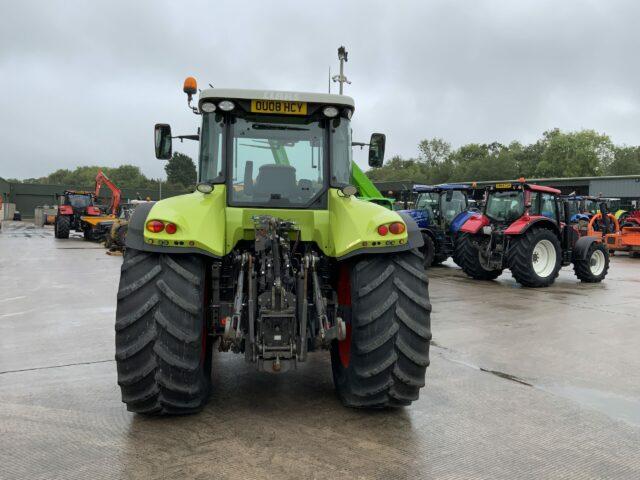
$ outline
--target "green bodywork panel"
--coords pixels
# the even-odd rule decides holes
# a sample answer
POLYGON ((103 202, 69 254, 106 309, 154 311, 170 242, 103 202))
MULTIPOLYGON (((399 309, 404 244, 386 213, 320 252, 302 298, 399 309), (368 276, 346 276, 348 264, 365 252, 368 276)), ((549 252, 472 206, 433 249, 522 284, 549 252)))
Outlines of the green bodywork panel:
MULTIPOLYGON (((254 216, 269 215, 294 222, 300 232, 300 240, 304 242, 314 242, 326 256, 338 258, 363 248, 374 248, 406 245, 408 238, 407 232, 396 235, 390 233, 383 237, 376 232, 379 225, 403 221, 398 214, 373 203, 354 197, 345 197, 336 189, 328 189, 328 208, 324 210, 276 209, 249 207, 226 207, 226 186, 216 184, 213 192, 207 195, 199 192, 165 199, 155 203, 147 216, 147 220, 159 220, 177 225, 177 232, 173 234, 144 231, 144 241, 149 245, 194 248, 221 257, 231 252, 240 240, 254 240, 254 216)), ((298 235, 292 232, 292 240, 298 235)))
POLYGON ((355 162, 352 161, 352 184, 358 188, 360 198, 383 206, 389 209, 393 209, 393 200, 385 197, 380 192, 366 175, 358 166, 355 162))

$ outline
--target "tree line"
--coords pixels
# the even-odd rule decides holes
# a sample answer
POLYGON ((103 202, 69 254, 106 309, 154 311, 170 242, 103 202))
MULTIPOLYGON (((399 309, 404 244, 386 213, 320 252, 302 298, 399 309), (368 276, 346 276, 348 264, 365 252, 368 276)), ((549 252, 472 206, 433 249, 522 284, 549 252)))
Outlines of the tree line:
MULTIPOLYGON (((118 188, 135 189, 153 189, 158 187, 159 179, 150 178, 143 174, 139 166, 125 164, 117 167, 95 166, 81 166, 74 169, 59 169, 46 176, 21 180, 13 179, 6 179, 11 183, 24 183, 47 184, 81 187, 87 187, 94 184, 97 172, 101 169, 104 173, 118 188)), ((179 152, 174 152, 172 158, 165 163, 166 181, 162 182, 164 188, 171 190, 185 190, 195 185, 197 178, 197 172, 194 162, 189 156, 179 152)))
POLYGON ((390 159, 383 167, 366 171, 368 177, 374 181, 410 181, 427 184, 525 178, 575 177, 590 176, 640 174, 640 146, 615 145, 607 135, 588 130, 569 132, 554 129, 543 133, 542 137, 534 143, 527 145, 514 141, 506 145, 496 142, 485 144, 471 143, 456 149, 441 138, 426 139, 419 143, 417 158, 404 158, 397 156, 390 159))

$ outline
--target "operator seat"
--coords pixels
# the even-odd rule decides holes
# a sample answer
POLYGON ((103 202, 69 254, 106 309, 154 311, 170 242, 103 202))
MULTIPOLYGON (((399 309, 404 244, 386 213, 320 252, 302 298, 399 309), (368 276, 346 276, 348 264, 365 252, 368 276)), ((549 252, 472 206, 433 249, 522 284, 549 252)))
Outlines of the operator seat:
POLYGON ((273 195, 280 195, 280 198, 287 199, 294 197, 297 190, 296 171, 294 167, 287 165, 267 164, 260 167, 252 192, 254 200, 270 200, 273 195))

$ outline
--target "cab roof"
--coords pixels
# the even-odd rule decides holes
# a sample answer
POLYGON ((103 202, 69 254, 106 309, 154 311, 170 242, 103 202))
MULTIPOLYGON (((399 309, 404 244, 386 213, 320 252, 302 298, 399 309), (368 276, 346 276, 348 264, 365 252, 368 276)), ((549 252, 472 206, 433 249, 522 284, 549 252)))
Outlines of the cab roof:
POLYGON ((353 98, 345 95, 341 95, 320 93, 281 91, 269 90, 239 89, 211 88, 202 90, 199 97, 199 103, 206 99, 220 100, 227 99, 250 100, 269 100, 292 101, 299 101, 303 102, 344 106, 354 109, 355 105, 353 98))
POLYGON ((521 189, 539 192, 551 193, 559 196, 562 192, 558 189, 546 186, 537 185, 519 181, 517 182, 513 182, 497 183, 489 185, 485 188, 496 191, 505 190, 521 189))
POLYGON ((571 200, 598 200, 599 198, 594 196, 586 195, 577 195, 573 194, 575 195, 562 195, 560 196, 564 199, 571 200))
POLYGON ((562 194, 560 193, 562 192, 558 189, 546 186, 537 185, 531 184, 526 184, 526 186, 529 190, 541 192, 552 193, 558 195, 562 194))
POLYGON ((472 188, 468 185, 462 184, 441 184, 439 185, 414 185, 412 190, 416 193, 438 192, 451 190, 464 191, 470 190, 472 188))

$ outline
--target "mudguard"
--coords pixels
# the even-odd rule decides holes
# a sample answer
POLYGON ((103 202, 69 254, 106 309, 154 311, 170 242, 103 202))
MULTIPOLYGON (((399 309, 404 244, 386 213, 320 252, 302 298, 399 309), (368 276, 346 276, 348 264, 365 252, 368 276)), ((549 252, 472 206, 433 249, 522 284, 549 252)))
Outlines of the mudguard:
POLYGON ((408 214, 416 223, 420 229, 425 229, 430 225, 431 221, 428 211, 416 209, 410 210, 400 210, 396 212, 400 214, 404 213, 408 214))
POLYGON ((573 255, 574 259, 585 260, 589 249, 592 244, 599 241, 596 237, 588 236, 583 236, 577 240, 573 248, 573 255))
POLYGON ((486 216, 479 213, 474 212, 470 212, 471 214, 466 220, 459 228, 459 232, 474 234, 476 234, 481 228, 490 224, 489 220, 486 216))
POLYGON ((544 224, 546 228, 549 227, 557 233, 559 229, 558 225, 547 217, 542 215, 524 215, 509 226, 504 233, 508 235, 513 235, 522 234, 529 230, 532 226, 536 225, 536 226, 544 224))
POLYGON ((215 258, 220 258, 212 253, 202 249, 193 247, 174 247, 166 245, 157 245, 144 242, 144 232, 145 226, 149 213, 156 202, 147 202, 137 206, 130 219, 127 228, 126 242, 126 247, 142 251, 162 253, 176 253, 180 254, 187 253, 197 253, 209 256, 215 258))
POLYGON ((467 211, 463 211, 458 214, 452 221, 450 227, 450 232, 455 234, 459 232, 462 227, 466 222, 466 221, 474 215, 478 215, 478 212, 467 211))
POLYGON ((397 211, 396 213, 400 215, 407 228, 407 240, 405 244, 385 247, 368 247, 357 249, 337 258, 340 261, 362 254, 385 254, 402 251, 417 249, 423 246, 424 242, 421 231, 414 219, 405 211, 397 211))
POLYGON ((326 255, 340 260, 367 253, 386 253, 409 250, 423 246, 422 236, 416 224, 408 214, 400 214, 354 197, 346 197, 333 188, 329 190, 328 210, 282 209, 273 209, 226 206, 225 186, 217 186, 211 194, 204 194, 197 192, 139 205, 134 212, 129 223, 126 246, 143 251, 175 253, 198 253, 218 259, 231 252, 239 241, 254 239, 255 217, 261 215, 274 215, 293 222, 300 231, 300 240, 304 242, 314 242, 326 255), (178 225, 178 233, 170 235, 165 232, 151 233, 145 230, 146 223, 150 218, 178 225), (398 235, 380 236, 377 231, 378 226, 401 220, 406 224, 406 231, 398 235))
POLYGON ((69 205, 62 205, 58 207, 58 210, 59 214, 64 215, 71 215, 73 214, 73 210, 71 206, 69 205))

